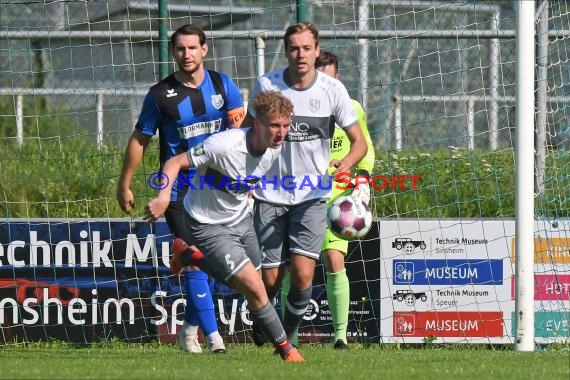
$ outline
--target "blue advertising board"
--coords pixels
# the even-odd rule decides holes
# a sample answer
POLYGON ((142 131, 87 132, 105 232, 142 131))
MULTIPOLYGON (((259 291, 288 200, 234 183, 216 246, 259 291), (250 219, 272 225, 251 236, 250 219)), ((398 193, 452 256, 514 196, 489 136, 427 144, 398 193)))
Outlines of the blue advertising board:
MULTIPOLYGON (((0 344, 12 341, 33 341, 57 339, 74 343, 85 343, 112 338, 140 342, 156 340, 172 342, 182 323, 185 303, 183 276, 173 276, 168 268, 171 236, 164 220, 151 224, 129 219, 97 220, 17 220, 0 221, 0 326, 4 334, 0 337, 0 344)), ((372 340, 380 337, 377 317, 379 306, 379 263, 371 258, 378 258, 377 228, 370 249, 365 252, 360 244, 351 244, 347 265, 348 278, 366 278, 366 271, 377 280, 371 291, 370 283, 355 280, 351 286, 352 302, 349 333, 353 339, 372 340), (362 265, 363 260, 374 264, 368 269, 362 265)), ((245 299, 226 284, 214 283, 212 290, 220 331, 228 342, 249 342, 248 330, 251 324, 245 299)), ((318 264, 311 303, 300 329, 300 341, 328 341, 333 334, 324 284, 324 270, 318 264)))
POLYGON ((464 285, 468 284, 487 285, 499 285, 503 283, 503 262, 499 259, 451 259, 447 260, 439 259, 432 259, 418 260, 411 259, 409 260, 393 260, 393 285, 464 285))

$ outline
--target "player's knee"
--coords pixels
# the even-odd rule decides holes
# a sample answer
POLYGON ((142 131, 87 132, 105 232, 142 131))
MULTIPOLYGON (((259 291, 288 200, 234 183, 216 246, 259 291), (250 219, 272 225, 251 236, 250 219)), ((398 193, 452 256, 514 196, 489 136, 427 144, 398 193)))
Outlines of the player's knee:
POLYGON ((308 288, 312 286, 313 278, 312 273, 311 275, 307 274, 299 273, 296 275, 291 277, 291 287, 295 287, 299 289, 304 289, 308 288))

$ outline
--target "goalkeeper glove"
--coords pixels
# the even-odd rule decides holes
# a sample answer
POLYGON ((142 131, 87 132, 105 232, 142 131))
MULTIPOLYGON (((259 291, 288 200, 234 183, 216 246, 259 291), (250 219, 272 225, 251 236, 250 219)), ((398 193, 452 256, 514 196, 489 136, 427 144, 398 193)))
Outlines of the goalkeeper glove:
POLYGON ((370 187, 369 182, 370 184, 370 177, 367 171, 358 171, 356 177, 351 180, 351 182, 353 185, 353 190, 350 195, 354 199, 358 201, 363 202, 368 206, 369 206, 371 194, 370 187))

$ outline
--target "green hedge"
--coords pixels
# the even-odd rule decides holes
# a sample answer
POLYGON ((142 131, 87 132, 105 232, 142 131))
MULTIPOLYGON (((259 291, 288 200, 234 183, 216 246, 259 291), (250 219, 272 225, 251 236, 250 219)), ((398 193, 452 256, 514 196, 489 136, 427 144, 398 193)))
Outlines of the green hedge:
MULTIPOLYGON (((90 142, 73 139, 43 139, 39 140, 27 140, 21 148, 14 142, 0 142, 0 218, 77 217, 118 217, 125 216, 118 207, 115 198, 116 184, 121 168, 125 146, 107 146, 99 150, 90 142)), ((383 176, 389 181, 392 176, 418 176, 414 191, 410 177, 404 183, 404 190, 396 186, 392 191, 389 184, 385 190, 373 190, 373 214, 378 217, 457 217, 468 218, 491 217, 513 217, 515 208, 514 150, 504 150, 495 152, 448 149, 450 150, 428 152, 412 151, 378 153, 374 175, 383 176)), ((569 195, 568 156, 565 151, 553 151, 547 160, 546 193, 536 197, 535 209, 538 216, 561 217, 569 215, 566 199, 569 195)), ((147 200, 155 194, 146 184, 147 175, 157 170, 158 152, 157 144, 153 141, 133 182, 133 190, 137 199, 136 216, 140 216, 147 200)), ((375 187, 380 188, 384 183, 382 177, 376 177, 375 187)))
MULTIPOLYGON (((63 217, 67 218, 104 217, 121 217, 126 216, 120 209, 115 199, 117 181, 121 170, 125 146, 106 146, 99 150, 90 142, 78 140, 40 139, 42 140, 27 140, 20 149, 16 143, 3 143, 0 147, 3 153, 0 159, 0 217, 27 218, 63 217)), ((146 156, 133 181, 132 189, 135 195, 137 212, 142 215, 143 206, 154 193, 146 186, 146 177, 157 169, 158 155, 157 148, 154 144, 148 147, 146 156)))
POLYGON ((398 216, 403 217, 483 217, 514 216, 514 188, 513 151, 509 150, 492 153, 485 151, 451 150, 444 151, 424 152, 403 152, 380 155, 375 169, 380 173, 386 173, 387 177, 393 175, 411 175, 422 176, 417 181, 417 190, 411 188, 411 180, 406 181, 406 191, 397 187, 392 191, 374 191, 374 199, 375 215, 382 217, 398 216))

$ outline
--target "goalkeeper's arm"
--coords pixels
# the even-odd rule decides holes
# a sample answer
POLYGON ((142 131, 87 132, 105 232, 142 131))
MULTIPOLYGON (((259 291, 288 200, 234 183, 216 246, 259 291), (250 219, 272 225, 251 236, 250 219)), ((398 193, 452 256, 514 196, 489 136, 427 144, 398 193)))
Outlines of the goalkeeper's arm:
POLYGON ((356 176, 354 179, 354 189, 351 195, 353 198, 358 199, 369 205, 370 201, 370 189, 369 185, 370 177, 374 167, 375 155, 374 147, 367 126, 365 113, 362 107, 358 101, 352 99, 353 107, 358 117, 358 120, 368 148, 366 155, 360 160, 356 167, 356 176))
POLYGON ((352 100, 352 104, 355 111, 357 115, 361 130, 366 142, 368 150, 366 154, 359 162, 356 166, 357 174, 366 174, 370 175, 374 169, 375 155, 374 146, 371 139, 369 131, 367 127, 366 118, 365 112, 359 102, 353 99, 352 100))

